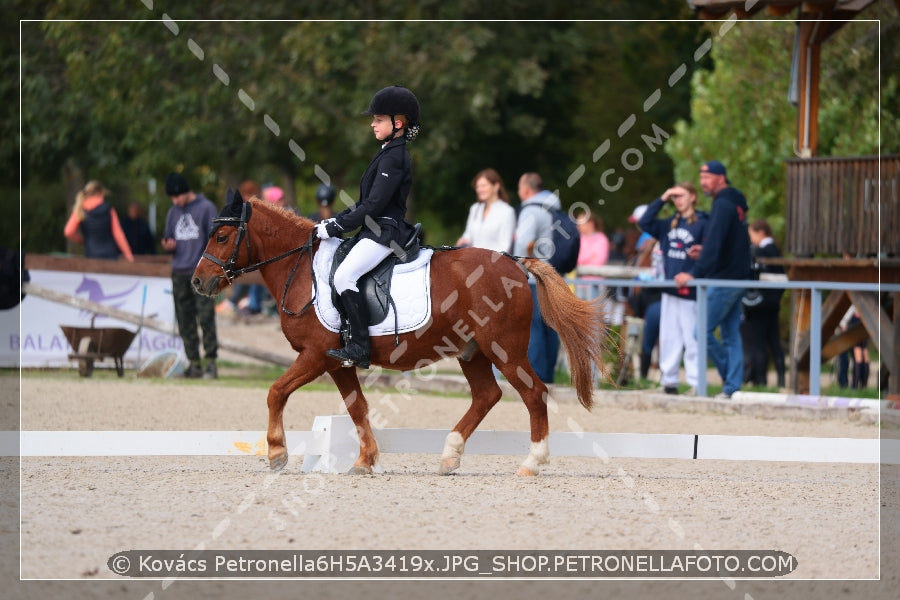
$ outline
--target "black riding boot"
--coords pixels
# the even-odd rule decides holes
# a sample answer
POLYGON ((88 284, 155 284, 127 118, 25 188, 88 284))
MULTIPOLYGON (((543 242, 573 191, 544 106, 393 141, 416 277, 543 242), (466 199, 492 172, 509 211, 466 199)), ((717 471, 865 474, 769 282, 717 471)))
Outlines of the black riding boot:
POLYGON ((340 298, 349 322, 350 338, 344 347, 339 349, 331 349, 326 352, 327 355, 342 362, 343 366, 351 366, 356 365, 362 368, 368 368, 370 364, 370 341, 368 329, 368 323, 369 319, 368 308, 362 295, 359 291, 348 290, 341 294, 340 298))

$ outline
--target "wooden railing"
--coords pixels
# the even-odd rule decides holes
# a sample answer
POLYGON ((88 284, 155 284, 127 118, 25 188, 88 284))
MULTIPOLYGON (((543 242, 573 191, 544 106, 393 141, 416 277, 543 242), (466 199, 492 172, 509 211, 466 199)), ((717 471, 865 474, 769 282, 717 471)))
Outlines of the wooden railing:
POLYGON ((785 252, 797 257, 848 254, 852 257, 881 256, 900 256, 900 154, 880 157, 860 157, 797 159, 786 160, 787 180, 785 252))

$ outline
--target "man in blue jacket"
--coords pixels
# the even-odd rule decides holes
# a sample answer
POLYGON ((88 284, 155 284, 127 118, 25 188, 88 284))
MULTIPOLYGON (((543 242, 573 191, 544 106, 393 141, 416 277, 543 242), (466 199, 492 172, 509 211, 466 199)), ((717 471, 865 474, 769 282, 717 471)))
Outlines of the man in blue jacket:
MULTIPOLYGON (((702 164, 700 171, 700 184, 705 195, 713 197, 712 207, 701 252, 693 267, 688 271, 675 275, 675 282, 680 288, 693 278, 740 280, 749 279, 751 270, 750 244, 747 226, 747 203, 743 194, 735 188, 731 187, 723 163, 713 160, 702 164)), ((734 392, 740 389, 743 378, 743 352, 740 331, 742 288, 710 287, 707 298, 707 318, 706 331, 708 354, 723 380, 723 392, 715 397, 728 400, 734 392), (720 327, 721 343, 714 337, 716 327, 720 327)))

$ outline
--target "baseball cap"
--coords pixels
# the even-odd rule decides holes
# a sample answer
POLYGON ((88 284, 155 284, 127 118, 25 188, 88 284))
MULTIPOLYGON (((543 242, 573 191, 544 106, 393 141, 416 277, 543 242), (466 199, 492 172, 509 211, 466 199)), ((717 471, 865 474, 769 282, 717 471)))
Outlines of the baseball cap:
POLYGON ((724 165, 720 161, 716 160, 711 160, 704 163, 701 167, 701 172, 708 172, 713 174, 725 176, 726 178, 726 182, 730 184, 730 180, 728 180, 727 175, 727 171, 724 165))
POLYGON ((645 203, 636 207, 631 214, 627 220, 632 223, 637 223, 644 214, 648 207, 645 203))

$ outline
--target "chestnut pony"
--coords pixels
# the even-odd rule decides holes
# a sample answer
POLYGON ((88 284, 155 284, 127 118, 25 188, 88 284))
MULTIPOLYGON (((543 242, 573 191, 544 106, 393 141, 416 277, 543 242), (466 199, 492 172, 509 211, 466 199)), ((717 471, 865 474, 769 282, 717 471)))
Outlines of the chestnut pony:
MULTIPOLYGON (((592 362, 606 375, 601 356, 608 334, 600 304, 579 300, 552 267, 537 259, 513 257, 484 249, 466 248, 434 252, 431 268, 432 319, 416 331, 400 334, 397 345, 393 335, 372 337, 371 364, 402 371, 415 370, 449 356, 457 357, 472 392, 472 404, 447 437, 438 472, 448 474, 458 468, 466 441, 502 394, 490 367, 494 363, 523 399, 530 416, 530 453, 518 471, 518 475, 537 475, 541 464, 548 462, 547 388, 530 366, 527 356, 533 305, 525 270, 535 275, 539 301, 544 320, 559 333, 568 356, 572 381, 581 404, 590 411, 592 404, 592 362)), ((368 418, 368 407, 355 367, 344 367, 324 352, 340 345, 339 335, 322 326, 311 303, 312 294, 329 292, 313 289, 312 258, 319 245, 313 222, 255 198, 245 201, 235 193, 214 222, 216 226, 191 280, 197 293, 212 296, 222 292, 238 275, 257 269, 280 309, 282 331, 299 356, 273 384, 268 391, 268 457, 272 470, 279 470, 288 462, 282 414, 289 394, 327 371, 337 386, 359 434, 360 452, 350 473, 371 473, 380 455, 368 418)))

